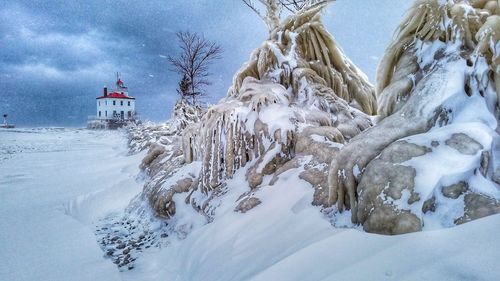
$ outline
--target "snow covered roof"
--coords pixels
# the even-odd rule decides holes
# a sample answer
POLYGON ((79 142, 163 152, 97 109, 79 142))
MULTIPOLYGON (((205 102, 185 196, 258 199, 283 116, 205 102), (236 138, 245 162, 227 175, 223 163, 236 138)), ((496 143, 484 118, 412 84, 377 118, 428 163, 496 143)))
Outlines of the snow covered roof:
POLYGON ((136 99, 134 98, 121 93, 116 92, 112 92, 114 93, 111 93, 106 96, 101 96, 95 99, 113 98, 122 99, 136 99))

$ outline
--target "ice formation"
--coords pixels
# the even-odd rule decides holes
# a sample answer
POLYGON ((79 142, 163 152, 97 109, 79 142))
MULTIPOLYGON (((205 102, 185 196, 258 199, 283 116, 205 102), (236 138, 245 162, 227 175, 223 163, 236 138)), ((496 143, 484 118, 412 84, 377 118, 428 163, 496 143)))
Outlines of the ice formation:
POLYGON ((497 1, 452 1, 418 0, 399 27, 395 40, 388 48, 378 70, 377 85, 379 114, 383 118, 376 126, 352 139, 332 160, 329 177, 330 193, 330 204, 336 203, 339 210, 352 209, 352 222, 361 223, 366 231, 393 234, 422 230, 425 222, 446 226, 463 222, 500 211, 498 184, 498 160, 498 150, 495 146, 499 139, 498 131, 499 49, 500 20, 497 1), (450 198, 444 194, 447 188, 463 190, 450 198), (363 171, 355 175, 355 169, 363 171))
POLYGON ((224 189, 224 180, 231 178, 235 171, 242 167, 247 167, 247 179, 251 188, 257 188, 262 182, 264 176, 273 174, 282 166, 296 156, 296 143, 301 142, 301 138, 312 138, 306 131, 341 144, 373 125, 368 115, 376 111, 374 90, 365 77, 347 58, 338 47, 333 38, 325 29, 320 20, 320 13, 325 4, 313 6, 287 18, 277 27, 271 30, 269 39, 251 55, 250 61, 243 66, 234 77, 233 86, 229 89, 227 97, 209 109, 200 122, 192 125, 184 131, 183 140, 184 159, 188 163, 199 161, 202 165, 199 177, 188 190, 192 192, 200 192, 203 196, 193 196, 190 201, 210 217, 213 209, 209 201, 224 189))
MULTIPOLYGON (((264 187, 295 180, 314 187, 313 205, 323 206, 326 213, 344 218, 345 214, 351 214, 352 222, 363 225, 365 231, 389 234, 397 234, 458 224, 487 215, 500 212, 500 167, 497 94, 498 90, 498 4, 494 1, 454 1, 418 0, 409 12, 379 67, 377 91, 367 80, 363 73, 345 56, 321 23, 320 14, 328 1, 320 1, 303 9, 283 20, 268 18, 269 38, 253 52, 249 60, 236 74, 226 97, 206 111, 178 103, 172 120, 160 126, 147 125, 131 131, 131 150, 150 149, 141 166, 149 178, 143 192, 131 204, 123 221, 136 220, 156 242, 159 227, 166 233, 183 238, 198 226, 214 220, 226 195, 233 200, 235 212, 246 213, 265 202, 258 196, 264 187), (161 227, 155 219, 164 222, 161 227)), ((134 230, 129 237, 139 237, 134 230)))
POLYGON ((129 146, 131 153, 135 153, 149 148, 151 145, 156 143, 169 144, 173 142, 175 137, 180 137, 184 129, 190 124, 195 123, 200 121, 201 117, 205 112, 205 110, 199 106, 191 106, 186 100, 181 99, 174 106, 171 118, 165 123, 160 124, 148 123, 144 124, 143 126, 130 128, 128 132, 129 146))

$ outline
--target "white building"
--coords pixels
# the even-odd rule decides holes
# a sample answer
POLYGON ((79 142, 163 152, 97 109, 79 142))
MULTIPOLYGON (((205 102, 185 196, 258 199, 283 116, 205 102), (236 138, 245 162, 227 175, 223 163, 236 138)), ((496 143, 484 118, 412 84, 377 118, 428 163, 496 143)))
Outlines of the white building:
POLYGON ((116 88, 108 93, 107 87, 104 87, 102 96, 96 98, 97 108, 97 113, 96 115, 98 120, 120 120, 131 121, 135 119, 135 98, 128 95, 128 90, 127 88, 119 77, 117 77, 116 88))

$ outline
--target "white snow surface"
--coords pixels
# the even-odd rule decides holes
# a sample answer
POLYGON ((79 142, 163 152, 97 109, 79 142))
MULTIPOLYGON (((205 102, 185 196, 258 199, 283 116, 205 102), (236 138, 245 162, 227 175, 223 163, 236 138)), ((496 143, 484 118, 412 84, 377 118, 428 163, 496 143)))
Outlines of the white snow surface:
POLYGON ((80 280, 121 280, 118 270, 109 260, 105 260, 94 235, 92 221, 107 213, 125 208, 131 197, 142 190, 142 184, 134 180, 139 172, 138 165, 144 155, 127 156, 125 134, 118 132, 103 132, 72 129, 30 129, 0 130, 0 281, 41 280, 53 281, 80 280))
POLYGON ((452 228, 395 236, 373 235, 353 228, 334 228, 317 207, 311 206, 313 190, 305 181, 296 181, 297 169, 286 172, 274 186, 267 186, 252 195, 262 200, 261 204, 244 214, 234 212, 237 196, 246 190, 243 171, 239 170, 228 184, 230 191, 221 198, 222 204, 217 208, 214 221, 194 230, 183 240, 176 239, 165 249, 147 253, 136 263, 136 270, 124 273, 124 280, 495 280, 499 278, 497 254, 500 244, 495 233, 500 225, 500 215, 490 217, 452 228))
MULTIPOLYGON (((240 194, 249 190, 244 178, 245 170, 241 168, 228 183, 228 192, 220 198, 220 206, 215 210, 214 221, 208 224, 196 224, 184 240, 171 234, 169 244, 162 248, 152 248, 137 259, 134 270, 120 272, 109 260, 105 260, 93 234, 92 222, 109 214, 124 209, 130 199, 141 190, 141 183, 136 182, 137 168, 143 155, 126 156, 125 136, 118 132, 95 132, 83 130, 58 129, 54 130, 25 130, 10 132, 0 131, 0 150, 3 157, 0 161, 0 280, 500 280, 498 261, 500 214, 455 227, 397 236, 385 236, 369 234, 350 228, 335 228, 319 209, 311 205, 313 190, 305 181, 299 180, 294 176, 301 168, 284 173, 274 186, 265 185, 252 195, 263 202, 245 214, 233 212, 240 194)), ((182 221, 199 220, 199 213, 184 211, 182 221)), ((176 200, 179 209, 191 209, 182 207, 183 200, 176 200)))

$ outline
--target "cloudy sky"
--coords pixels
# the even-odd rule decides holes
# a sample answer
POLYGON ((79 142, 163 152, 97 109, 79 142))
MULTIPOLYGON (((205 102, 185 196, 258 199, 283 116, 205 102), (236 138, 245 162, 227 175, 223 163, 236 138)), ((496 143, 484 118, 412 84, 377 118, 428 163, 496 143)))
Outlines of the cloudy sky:
MULTIPOLYGON (((177 54, 176 31, 188 30, 202 34, 208 39, 218 42, 224 49, 223 58, 213 65, 212 85, 209 89, 210 97, 206 100, 213 103, 225 95, 234 73, 248 58, 252 50, 260 45, 266 37, 266 26, 239 0, 150 0, 146 1, 100 0, 43 1, 39 0, 2 0, 0 4, 0 114, 8 113, 12 122, 25 126, 80 126, 85 124, 87 116, 95 114, 95 97, 101 93, 103 85, 113 85, 116 72, 120 72, 132 95, 137 98, 137 109, 144 119, 156 121, 167 120, 177 97, 175 90, 178 78, 170 69, 165 56, 177 54)), ((395 28, 412 1, 390 0, 337 0, 322 16, 330 32, 334 35, 350 58, 374 81, 375 71, 379 59, 392 36, 395 28)))

